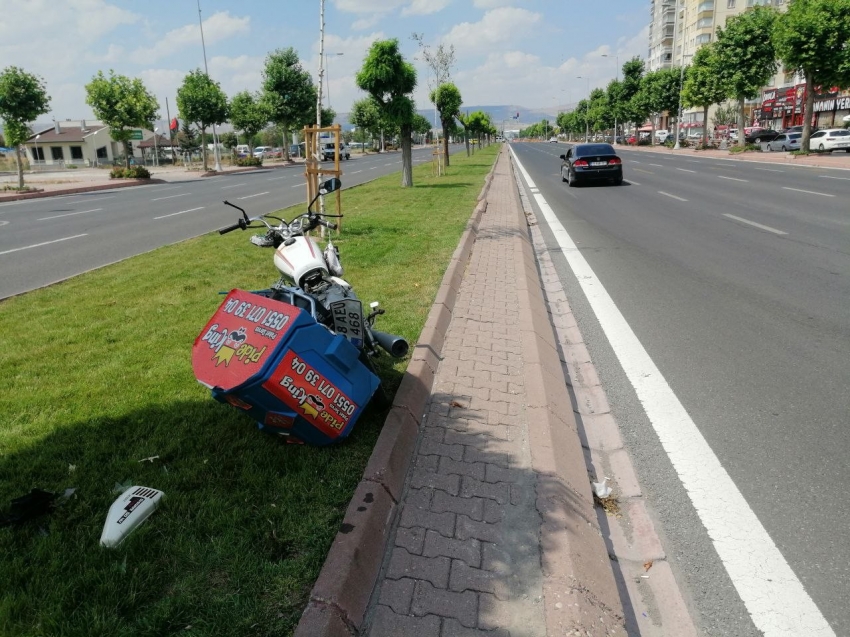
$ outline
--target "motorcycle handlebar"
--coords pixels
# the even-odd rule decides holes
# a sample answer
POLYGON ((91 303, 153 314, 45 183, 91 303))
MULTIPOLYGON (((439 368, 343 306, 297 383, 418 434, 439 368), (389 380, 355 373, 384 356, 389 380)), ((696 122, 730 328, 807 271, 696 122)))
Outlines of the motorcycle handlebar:
POLYGON ((332 230, 336 230, 338 226, 334 223, 328 222, 322 219, 318 219, 317 222, 321 225, 327 228, 332 230))
POLYGON ((235 225, 228 226, 219 230, 219 234, 222 235, 231 232, 235 230, 240 229, 244 230, 248 226, 243 219, 240 219, 238 223, 234 224, 235 225))

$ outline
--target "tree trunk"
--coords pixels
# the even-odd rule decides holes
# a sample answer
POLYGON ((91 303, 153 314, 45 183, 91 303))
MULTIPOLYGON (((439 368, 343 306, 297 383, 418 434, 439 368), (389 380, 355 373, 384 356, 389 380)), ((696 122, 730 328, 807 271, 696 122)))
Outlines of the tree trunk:
POLYGON ((128 139, 123 142, 125 154, 125 168, 128 169, 130 168, 130 159, 131 153, 128 139))
POLYGON ((402 165, 402 187, 413 187, 412 168, 412 151, 411 147, 412 141, 411 137, 412 133, 412 126, 404 123, 401 127, 402 165))
POLYGON ((207 128, 203 127, 201 129, 201 141, 203 161, 203 168, 204 172, 208 172, 207 150, 206 137, 205 132, 207 128))
POLYGON ((22 164, 21 155, 20 145, 15 144, 16 152, 17 167, 18 177, 18 188, 23 189, 24 185, 24 181, 22 164))
POLYGON ((801 142, 801 150, 804 152, 810 152, 810 147, 811 125, 813 112, 814 92, 813 82, 811 78, 811 74, 806 72, 806 102, 803 115, 804 119, 803 124, 803 130, 801 142))
POLYGON ((468 131, 464 130, 465 145, 468 158, 470 155, 470 149, 469 136, 468 131))
POLYGON ((652 113, 651 118, 651 139, 650 144, 653 148, 656 144, 656 115, 652 113))
POLYGON ((288 140, 289 138, 289 127, 286 123, 282 124, 283 140, 283 153, 282 157, 285 161, 289 161, 290 159, 289 149, 290 143, 288 140))
POLYGON ((708 142, 707 143, 708 125, 708 115, 709 105, 704 105, 703 114, 704 115, 703 120, 703 148, 707 148, 708 142))
POLYGON ((744 108, 745 100, 744 96, 739 96, 738 101, 738 116, 737 120, 738 130, 738 137, 737 144, 744 148, 745 145, 745 136, 744 129, 746 125, 745 123, 744 108))
POLYGON ((449 157, 448 126, 449 120, 445 119, 441 121, 443 129, 443 140, 444 160, 444 164, 447 168, 450 164, 449 157))

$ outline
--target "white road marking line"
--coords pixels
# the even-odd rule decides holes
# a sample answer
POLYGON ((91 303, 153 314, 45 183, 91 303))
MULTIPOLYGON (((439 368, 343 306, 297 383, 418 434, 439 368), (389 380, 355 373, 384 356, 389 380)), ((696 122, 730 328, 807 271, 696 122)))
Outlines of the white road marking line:
POLYGON ((221 189, 225 189, 247 185, 247 182, 243 182, 241 183, 228 185, 228 186, 221 187, 221 189))
POLYGON ((164 186, 154 187, 149 187, 148 192, 154 192, 183 187, 181 186, 168 185, 164 186))
POLYGON ((395 162, 389 162, 391 163, 386 163, 383 165, 388 166, 394 165, 392 164, 395 162))
POLYGON ((81 214, 85 214, 90 212, 94 212, 104 210, 101 208, 95 209, 84 211, 69 213, 58 215, 42 218, 37 219, 38 221, 49 220, 71 216, 73 216, 81 214))
POLYGON ((630 179, 626 179, 627 183, 634 185, 641 185, 641 184, 630 179))
POLYGON ((10 222, 7 220, 0 220, 0 226, 8 225, 10 222))
POLYGON ((269 190, 264 192, 258 193, 238 198, 236 199, 238 200, 242 200, 251 198, 255 197, 269 194, 269 190))
POLYGON ((850 181, 850 178, 844 177, 838 177, 823 175, 819 175, 820 178, 824 178, 840 180, 846 180, 850 181))
POLYGON ((160 216, 153 218, 156 220, 158 220, 178 215, 199 210, 204 209, 204 207, 195 208, 178 212, 160 216))
POLYGON ((663 167, 665 166, 657 164, 651 163, 648 165, 659 167, 663 167))
POLYGON ((372 166, 374 167, 370 167, 370 170, 374 170, 378 167, 372 166))
POLYGON ((640 168, 635 168, 634 170, 647 174, 655 174, 654 172, 645 170, 640 168))
POLYGON ((179 197, 186 196, 190 195, 192 193, 183 193, 181 194, 164 197, 159 198, 151 199, 151 201, 156 201, 179 197))
MULTIPOLYGON (((655 364, 549 205, 541 195, 534 195, 559 244, 651 422, 737 591, 756 625, 768 637, 835 637, 835 634, 748 504, 655 364)), ((512 148, 513 158, 528 184, 534 185, 512 148)))
POLYGON ((724 176, 722 175, 718 175, 717 177, 722 179, 738 181, 739 182, 749 182, 749 180, 736 178, 724 176))
POLYGON ((29 249, 73 239, 88 236, 86 233, 72 236, 50 241, 40 243, 28 246, 13 249, 0 252, 0 256, 1 255, 7 254, 29 249))
POLYGON ((683 202, 687 202, 688 200, 666 192, 662 191, 657 191, 658 193, 666 196, 683 202))
POLYGON ((778 230, 774 228, 757 223, 746 219, 729 214, 724 213, 723 216, 727 217, 746 224, 774 233, 780 235, 786 235, 789 233, 782 231, 778 230))
POLYGON ((692 173, 696 173, 696 171, 687 169, 680 168, 676 168, 677 170, 692 173))
POLYGON ((280 180, 284 179, 288 177, 288 175, 282 177, 268 178, 269 181, 280 180))
POLYGON ((800 189, 787 187, 783 187, 783 189, 810 194, 828 197, 835 197, 835 195, 800 189))
POLYGON ((785 171, 773 169, 757 168, 753 168, 756 170, 771 172, 774 172, 781 173, 785 171))
POLYGON ((304 185, 302 184, 296 184, 292 186, 290 187, 292 188, 296 188, 301 187, 304 185))
POLYGON ((363 172, 362 170, 357 170, 359 171, 354 171, 348 174, 357 174, 363 172))
POLYGON ((689 162, 694 163, 701 163, 701 160, 688 160, 689 162))

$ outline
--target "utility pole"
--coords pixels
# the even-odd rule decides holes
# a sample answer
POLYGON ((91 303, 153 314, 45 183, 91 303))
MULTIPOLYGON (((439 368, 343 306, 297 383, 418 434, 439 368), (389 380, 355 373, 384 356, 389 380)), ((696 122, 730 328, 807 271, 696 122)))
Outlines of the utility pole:
MULTIPOLYGON (((681 148, 680 141, 680 130, 682 114, 681 92, 683 80, 683 76, 685 56, 685 46, 686 24, 683 24, 683 28, 682 47, 680 63, 680 84, 679 103, 677 113, 676 136, 675 143, 673 148, 677 150, 681 148)), ((674 25, 675 32, 678 24, 680 13, 678 0, 676 0, 675 6, 676 18, 674 25)), ((686 22, 687 12, 687 5, 682 9, 683 15, 683 22, 686 22)), ((674 48, 676 45, 676 35, 674 32, 674 48)), ((703 123, 705 128, 707 123, 703 123)))
MULTIPOLYGON (((214 154, 215 162, 214 170, 217 172, 221 172, 222 170, 219 153, 219 148, 216 127, 215 123, 213 123, 214 154)), ((198 8, 200 29, 202 41, 202 45, 205 68, 205 73, 209 79, 209 76, 205 49, 205 45, 203 31, 203 27, 201 15, 200 0, 197 0, 197 4, 198 8)))

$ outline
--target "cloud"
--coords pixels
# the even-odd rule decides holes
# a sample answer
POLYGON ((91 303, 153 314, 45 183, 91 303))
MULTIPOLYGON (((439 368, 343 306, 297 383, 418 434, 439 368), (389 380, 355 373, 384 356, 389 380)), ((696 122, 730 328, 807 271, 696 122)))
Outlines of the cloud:
POLYGON ((442 10, 450 4, 452 0, 413 0, 410 5, 404 8, 401 13, 403 16, 414 15, 426 15, 436 13, 442 10))
POLYGON ((485 9, 490 9, 508 6, 516 3, 517 0, 474 0, 473 4, 476 8, 485 9))
MULTIPOLYGON (((140 47, 131 54, 132 61, 142 64, 148 64, 170 56, 188 47, 197 47, 201 42, 201 38, 199 26, 195 24, 188 24, 176 29, 171 30, 160 40, 150 47, 140 47)), ((203 21, 204 44, 209 45, 239 35, 247 35, 250 30, 250 17, 241 17, 231 16, 228 11, 215 13, 203 21)))
POLYGON ((533 31, 533 27, 541 20, 542 15, 525 9, 510 7, 504 7, 487 11, 479 22, 474 23, 466 22, 458 24, 451 29, 443 38, 443 42, 447 44, 453 44, 458 53, 478 53, 490 51, 494 49, 520 40, 533 31))
POLYGON ((394 11, 394 10, 407 4, 411 0, 334 0, 334 4, 338 10, 349 13, 364 14, 385 14, 394 11))

